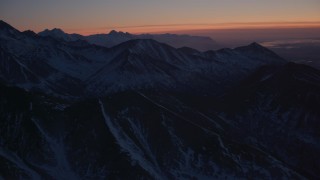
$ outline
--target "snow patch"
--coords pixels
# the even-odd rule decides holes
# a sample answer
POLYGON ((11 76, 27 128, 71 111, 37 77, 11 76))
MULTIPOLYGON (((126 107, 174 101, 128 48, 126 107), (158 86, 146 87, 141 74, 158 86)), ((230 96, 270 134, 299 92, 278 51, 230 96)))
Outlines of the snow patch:
POLYGON ((39 174, 25 164, 23 159, 22 159, 16 154, 5 149, 1 147, 0 148, 0 156, 1 156, 6 159, 13 163, 16 167, 22 170, 27 174, 29 175, 30 179, 38 180, 38 179, 40 180, 41 178, 39 174))
POLYGON ((113 122, 107 114, 103 103, 100 99, 99 101, 101 111, 105 121, 105 123, 117 142, 124 152, 128 153, 130 157, 133 161, 133 163, 136 162, 153 177, 156 179, 166 179, 161 172, 161 170, 157 168, 154 164, 146 159, 144 153, 139 147, 139 146, 135 144, 133 140, 128 136, 116 122, 113 122))
POLYGON ((41 126, 38 121, 33 118, 32 117, 32 121, 35 125, 41 134, 44 139, 45 139, 49 146, 51 151, 53 152, 54 159, 56 162, 56 167, 52 167, 48 165, 39 165, 38 164, 39 168, 45 169, 52 177, 60 179, 79 179, 79 178, 72 170, 67 159, 67 154, 66 156, 65 147, 62 138, 56 139, 52 138, 41 126))

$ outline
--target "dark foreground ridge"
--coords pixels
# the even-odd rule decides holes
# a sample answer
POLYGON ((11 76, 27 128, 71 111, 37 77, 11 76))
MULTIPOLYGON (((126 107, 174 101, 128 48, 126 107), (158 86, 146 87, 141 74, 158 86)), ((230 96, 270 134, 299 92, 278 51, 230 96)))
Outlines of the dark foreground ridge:
POLYGON ((83 41, 69 41, 48 37, 43 37, 30 32, 20 32, 14 29, 8 30, 8 26, 0 21, 0 179, 174 179, 319 179, 320 139, 319 131, 320 127, 320 71, 307 66, 289 63, 271 51, 255 43, 244 47, 214 51, 200 52, 190 48, 177 49, 153 40, 131 40, 110 48, 90 44, 83 41))

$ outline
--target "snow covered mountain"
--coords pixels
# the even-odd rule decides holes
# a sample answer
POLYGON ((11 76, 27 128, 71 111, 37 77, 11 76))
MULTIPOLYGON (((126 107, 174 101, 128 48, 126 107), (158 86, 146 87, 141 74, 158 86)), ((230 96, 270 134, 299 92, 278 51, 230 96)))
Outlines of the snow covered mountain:
POLYGON ((84 40, 84 37, 80 35, 76 34, 68 34, 63 31, 63 30, 56 28, 55 28, 51 30, 47 29, 45 29, 45 30, 39 33, 37 33, 41 36, 46 37, 50 37, 58 39, 58 40, 71 41, 84 40))
POLYGON ((63 96, 76 95, 98 95, 130 89, 150 88, 175 89, 177 90, 189 87, 189 82, 196 83, 200 86, 205 87, 221 86, 215 89, 216 93, 221 92, 247 76, 258 67, 268 64, 276 64, 280 65, 285 63, 285 61, 269 50, 257 44, 252 44, 246 47, 235 49, 224 49, 217 51, 199 52, 191 54, 153 40, 131 40, 110 48, 106 48, 99 46, 90 45, 84 41, 74 41, 70 42, 24 33, 22 33, 9 26, 0 30, 1 52, 1 58, 5 61, 1 65, 2 71, 1 76, 7 83, 11 83, 23 88, 29 89, 35 89, 63 96), (206 78, 199 78, 199 76, 206 76, 206 78), (10 32, 5 31, 10 28, 10 32), (11 75, 14 71, 15 75, 11 75))
MULTIPOLYGON (((21 32, 0 20, 0 179, 129 179, 200 179, 319 179, 320 125, 320 71, 307 66, 289 63, 271 51, 256 43, 233 49, 202 52, 186 47, 178 49, 151 39, 129 40, 110 48, 90 44, 85 40, 71 40, 73 36, 66 36, 57 29, 56 33, 60 38, 44 37, 29 31, 21 32)), ((122 33, 122 39, 131 34, 122 33)), ((117 31, 110 34, 118 35, 117 31)))
MULTIPOLYGON (((306 175, 309 179, 315 179, 319 178, 320 162, 320 145, 319 147, 320 137, 319 131, 320 125, 320 71, 305 65, 300 65, 288 62, 285 66, 278 68, 268 66, 260 69, 230 93, 223 97, 219 105, 224 110, 219 110, 223 116, 236 122, 239 131, 237 135, 240 141, 242 140, 252 145, 257 145, 279 158, 283 162, 306 175)), ((234 126, 232 132, 236 132, 234 126)))
POLYGON ((231 136, 228 131, 226 121, 218 116, 209 115, 186 104, 171 96, 166 96, 145 92, 125 92, 97 99, 83 101, 78 103, 70 103, 38 94, 27 93, 20 89, 1 87, 1 103, 0 108, 2 144, 0 150, 0 163, 3 178, 15 179, 19 177, 38 179, 44 178, 55 179, 127 179, 179 179, 245 178, 256 177, 269 179, 274 178, 294 178, 303 179, 305 175, 299 173, 270 153, 266 152, 258 146, 251 145, 240 141, 235 141, 235 137, 231 136))
POLYGON ((118 45, 122 43, 130 40, 141 39, 152 39, 162 43, 164 43, 177 48, 186 47, 190 47, 204 51, 216 49, 220 47, 218 43, 208 37, 196 36, 185 35, 167 34, 143 34, 137 35, 131 34, 126 32, 126 33, 120 31, 118 32, 114 30, 111 31, 107 34, 96 34, 92 35, 84 36, 77 34, 68 34, 64 32, 60 29, 56 29, 49 30, 47 29, 43 31, 38 33, 40 36, 47 37, 51 37, 57 39, 68 41, 86 40, 88 43, 108 47, 112 47, 118 45))

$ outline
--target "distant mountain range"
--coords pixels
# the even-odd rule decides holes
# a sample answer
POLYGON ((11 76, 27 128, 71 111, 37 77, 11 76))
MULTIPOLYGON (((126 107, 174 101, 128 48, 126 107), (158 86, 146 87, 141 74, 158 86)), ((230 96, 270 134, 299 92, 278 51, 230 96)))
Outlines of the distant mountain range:
POLYGON ((146 87, 169 88, 185 89, 189 85, 184 82, 192 82, 204 87, 211 86, 220 86, 215 93, 224 91, 224 88, 229 87, 238 82, 260 66, 271 64, 285 64, 284 60, 271 51, 255 43, 248 46, 232 49, 222 49, 218 51, 212 51, 202 52, 189 48, 185 48, 177 49, 150 39, 129 40, 111 48, 107 48, 100 46, 92 45, 84 41, 69 41, 53 38, 44 37, 36 34, 20 32, 8 25, 1 29, 2 39, 1 51, 5 64, 3 64, 2 79, 8 83, 12 83, 20 87, 30 89, 36 89, 58 95, 72 95, 80 93, 83 96, 102 94, 146 87), (198 76, 206 76, 205 80, 198 76), (75 87, 71 90, 69 87, 75 87))
MULTIPOLYGON (((102 43, 109 42, 115 37, 116 44, 110 46, 85 39, 90 37, 64 33, 57 29, 37 34, 31 31, 20 32, 5 22, 0 21, 0 179, 174 179, 319 179, 320 153, 320 71, 307 66, 288 62, 270 50, 256 43, 232 49, 227 48, 202 52, 189 47, 176 48, 149 38, 145 39, 126 39, 130 34, 114 32, 101 36, 106 38, 94 38, 102 43)), ((158 35, 162 38, 166 35, 158 35)))
POLYGON ((70 41, 84 40, 92 44, 98 45, 106 47, 112 47, 124 42, 131 40, 140 39, 152 39, 157 41, 163 43, 170 45, 176 48, 189 47, 204 51, 217 49, 222 47, 220 45, 209 37, 195 36, 186 35, 166 34, 146 34, 136 35, 128 33, 120 32, 113 30, 107 34, 96 34, 87 36, 83 36, 78 34, 68 34, 64 32, 60 29, 54 28, 56 29, 49 30, 47 29, 43 31, 38 33, 41 36, 46 37, 50 37, 61 40, 70 41))

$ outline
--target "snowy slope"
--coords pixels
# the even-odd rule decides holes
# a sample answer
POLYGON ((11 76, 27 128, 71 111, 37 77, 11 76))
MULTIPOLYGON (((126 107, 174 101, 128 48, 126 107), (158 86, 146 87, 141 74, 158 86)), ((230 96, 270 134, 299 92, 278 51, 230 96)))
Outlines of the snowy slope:
POLYGON ((73 36, 66 35, 56 28, 57 38, 39 36, 31 31, 21 32, 0 20, 0 179, 129 179, 200 179, 319 179, 319 141, 320 71, 306 66, 289 63, 271 51, 255 43, 243 47, 202 52, 186 47, 177 49, 171 46, 150 39, 128 40, 130 34, 114 32, 109 33, 126 41, 111 48, 93 45, 83 40, 72 40, 73 36))
MULTIPOLYGON (((21 33, 8 25, 2 25, 6 27, 1 29, 0 35, 2 59, 16 59, 9 62, 16 61, 14 67, 5 67, 9 64, 3 64, 3 69, 16 68, 15 72, 22 72, 15 77, 5 72, 1 75, 11 83, 15 83, 21 87, 29 89, 35 88, 52 93, 64 94, 64 95, 72 93, 65 90, 63 86, 73 86, 80 91, 78 93, 84 93, 92 95, 103 94, 129 89, 154 88, 186 88, 190 82, 198 83, 204 87, 209 86, 221 86, 216 88, 216 92, 220 92, 224 90, 245 77, 259 67, 268 64, 283 64, 285 61, 267 49, 257 44, 253 44, 239 49, 224 49, 210 53, 207 52, 203 53, 191 54, 153 40, 131 40, 111 48, 105 48, 98 46, 88 44, 82 41, 76 41, 68 42, 61 40, 38 36, 31 33, 21 33), (69 82, 57 88, 50 84, 58 84, 62 82, 69 82), (200 81, 196 80, 200 76, 208 77, 200 81), (29 76, 38 80, 29 81, 29 76), (256 47, 260 51, 255 51, 256 47), (21 75, 25 77, 21 80, 21 75), (219 81, 223 79, 227 81, 219 81), (10 32, 7 31, 8 27, 10 32)), ((58 35, 62 33, 58 30, 56 30, 58 35)))
POLYGON ((125 92, 103 98, 88 100, 77 103, 70 103, 64 100, 51 98, 40 94, 32 94, 19 89, 0 86, 0 105, 1 129, 0 137, 1 141, 0 158, 1 176, 6 179, 27 178, 44 179, 125 179, 129 178, 134 179, 225 179, 238 179, 258 177, 265 179, 278 178, 296 178, 303 179, 304 176, 273 156, 256 147, 233 141, 234 137, 228 135, 223 124, 217 125, 217 117, 213 116, 208 117, 195 109, 190 110, 188 105, 169 96, 165 98, 144 92, 125 92), (166 104, 173 100, 180 104, 166 104))
POLYGON ((280 68, 266 67, 260 69, 238 87, 225 96, 218 106, 222 107, 224 116, 235 121, 242 135, 238 139, 244 139, 251 144, 258 144, 271 153, 276 155, 282 161, 302 172, 312 179, 317 179, 319 169, 320 165, 319 156, 320 147, 318 142, 320 142, 319 130, 320 126, 320 115, 319 111, 320 103, 320 71, 304 65, 290 63, 280 68), (255 138, 249 138, 250 136, 255 138))

